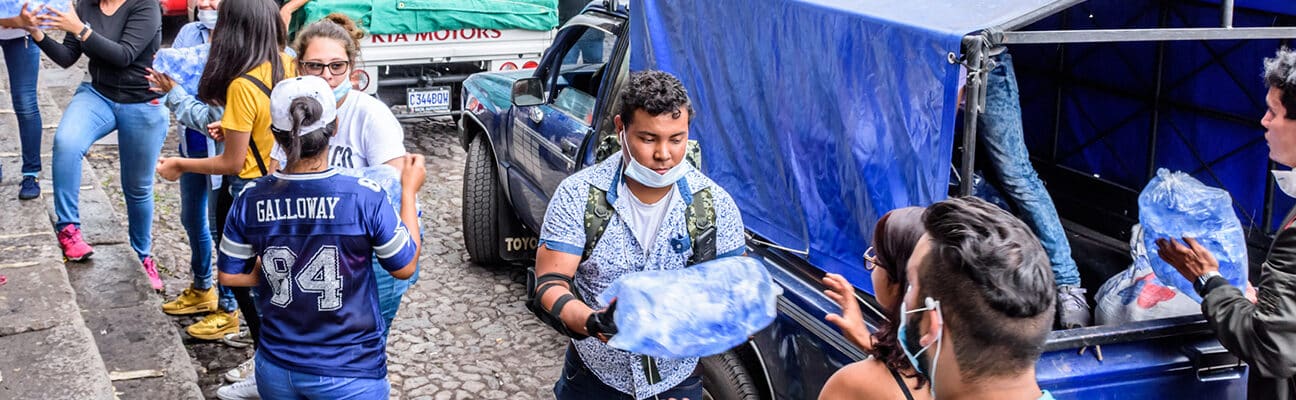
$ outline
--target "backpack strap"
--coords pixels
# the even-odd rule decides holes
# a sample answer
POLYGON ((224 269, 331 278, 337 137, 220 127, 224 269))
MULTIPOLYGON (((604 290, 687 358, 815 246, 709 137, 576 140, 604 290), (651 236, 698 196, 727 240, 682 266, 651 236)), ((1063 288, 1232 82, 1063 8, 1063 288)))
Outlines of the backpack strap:
POLYGON ((580 262, 583 262, 591 256, 595 246, 601 238, 614 213, 613 209, 607 201, 607 192, 591 185, 589 191, 584 219, 586 241, 580 262))
POLYGON ((693 265, 712 260, 717 257, 716 242, 716 215, 714 211, 714 201, 710 188, 705 188, 694 194, 693 201, 686 210, 685 219, 693 250, 692 255, 688 261, 688 265, 693 265))
MULTIPOLYGON (((268 175, 268 170, 254 138, 249 137, 249 144, 256 163, 259 170, 263 176, 268 175)), ((271 88, 259 79, 249 74, 244 73, 240 76, 257 86, 266 96, 269 100, 272 91, 271 88)))

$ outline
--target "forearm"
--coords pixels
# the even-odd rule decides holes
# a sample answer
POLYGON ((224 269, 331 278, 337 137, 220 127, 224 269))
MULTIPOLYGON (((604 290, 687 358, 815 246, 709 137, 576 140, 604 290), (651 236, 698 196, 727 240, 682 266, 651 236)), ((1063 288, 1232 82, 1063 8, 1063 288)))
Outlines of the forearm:
POLYGON ((410 239, 414 244, 415 249, 414 256, 410 262, 399 270, 392 272, 393 276, 400 279, 407 279, 411 277, 416 270, 419 257, 421 250, 421 237, 418 226, 418 221, 416 197, 416 192, 412 190, 403 190, 402 193, 400 218, 406 229, 409 234, 410 239))
POLYGON ((68 68, 75 64, 81 55, 81 42, 72 34, 67 34, 62 42, 55 41, 41 31, 37 31, 31 36, 36 43, 46 55, 50 59, 63 68, 68 68))
POLYGON ((237 153, 231 151, 227 148, 225 152, 215 157, 199 158, 179 158, 175 160, 179 169, 183 172, 210 175, 235 175, 240 173, 242 169, 244 156, 241 152, 237 153))
POLYGON ((179 85, 171 89, 164 98, 167 106, 174 114, 177 120, 186 128, 205 133, 209 124, 220 120, 223 113, 223 108, 209 105, 198 100, 179 85))
MULTIPOLYGON (((595 310, 581 300, 573 299, 564 305, 559 317, 563 322, 571 331, 584 335, 589 335, 586 327, 586 323, 590 316, 595 310)), ((558 299, 565 295, 573 295, 568 286, 564 284, 558 284, 558 286, 548 289, 540 300, 545 309, 552 311, 558 299)), ((539 270, 536 275, 540 275, 539 270)))

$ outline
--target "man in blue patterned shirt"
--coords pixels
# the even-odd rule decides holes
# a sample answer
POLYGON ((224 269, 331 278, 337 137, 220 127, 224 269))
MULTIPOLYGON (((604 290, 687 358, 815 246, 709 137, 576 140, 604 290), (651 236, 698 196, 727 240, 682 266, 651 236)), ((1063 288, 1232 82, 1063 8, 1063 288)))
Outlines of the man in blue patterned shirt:
POLYGON ((561 321, 556 328, 574 338, 567 351, 564 370, 554 389, 557 399, 702 398, 702 385, 697 358, 669 359, 644 357, 609 347, 605 342, 617 332, 612 317, 615 304, 599 304, 595 296, 623 275, 648 270, 685 269, 694 252, 686 215, 695 199, 710 196, 715 217, 714 248, 716 258, 743 254, 745 249, 742 219, 730 195, 684 159, 693 112, 686 90, 677 78, 660 70, 634 73, 621 97, 622 108, 614 120, 623 149, 606 160, 563 180, 552 198, 543 223, 536 263, 539 285, 535 292, 543 309, 561 321), (586 251, 589 196, 602 193, 613 211, 604 231, 587 255, 586 251), (572 286, 585 297, 583 301, 573 296, 572 286))

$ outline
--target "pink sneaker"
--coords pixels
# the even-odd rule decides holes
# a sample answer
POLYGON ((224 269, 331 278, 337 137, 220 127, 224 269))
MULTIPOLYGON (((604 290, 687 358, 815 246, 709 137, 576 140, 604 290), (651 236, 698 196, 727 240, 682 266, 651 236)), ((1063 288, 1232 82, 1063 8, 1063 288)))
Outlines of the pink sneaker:
POLYGON ((57 233, 57 239, 66 259, 72 261, 81 261, 86 259, 93 254, 93 248, 83 240, 79 228, 74 224, 67 225, 57 233))
POLYGON ((159 291, 164 290, 164 285, 156 268, 155 262, 151 256, 146 256, 142 261, 143 268, 148 276, 151 285, 154 290, 159 291))

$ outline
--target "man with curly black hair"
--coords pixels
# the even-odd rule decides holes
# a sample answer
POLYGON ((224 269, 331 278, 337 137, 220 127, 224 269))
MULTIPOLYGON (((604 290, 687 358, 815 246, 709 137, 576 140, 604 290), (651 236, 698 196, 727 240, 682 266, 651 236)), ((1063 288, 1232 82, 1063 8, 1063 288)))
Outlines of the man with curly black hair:
POLYGON ((534 299, 528 306, 545 322, 573 339, 567 350, 564 369, 554 389, 556 399, 703 398, 697 358, 669 359, 638 355, 608 347, 605 341, 618 332, 612 317, 616 303, 602 304, 595 297, 620 276, 646 270, 674 270, 714 258, 739 255, 745 252, 742 220, 731 196, 685 160, 693 109, 684 86, 676 77, 661 71, 634 72, 621 98, 622 108, 614 120, 623 151, 564 180, 551 198, 544 220, 536 257, 534 299))

